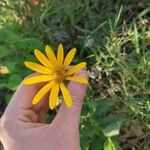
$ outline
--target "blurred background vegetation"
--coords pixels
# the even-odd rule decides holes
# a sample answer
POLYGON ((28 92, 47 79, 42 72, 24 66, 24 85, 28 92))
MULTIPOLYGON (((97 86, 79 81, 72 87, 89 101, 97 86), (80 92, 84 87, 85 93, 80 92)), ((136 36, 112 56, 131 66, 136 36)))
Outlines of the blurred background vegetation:
MULTIPOLYGON (((14 0, 1 0, 0 3, 0 115, 2 115, 12 95, 24 77, 32 72, 24 67, 24 60, 35 60, 33 53, 34 47, 44 51, 44 44, 50 44, 55 50, 59 43, 63 43, 65 47, 66 52, 73 47, 76 47, 78 51, 74 63, 83 60, 87 62, 90 76, 89 86, 82 112, 80 129, 81 131, 81 144, 82 150, 150 150, 150 0, 97 0, 14 0)), ((48 121, 55 115, 56 111, 50 111, 48 117, 48 121)))

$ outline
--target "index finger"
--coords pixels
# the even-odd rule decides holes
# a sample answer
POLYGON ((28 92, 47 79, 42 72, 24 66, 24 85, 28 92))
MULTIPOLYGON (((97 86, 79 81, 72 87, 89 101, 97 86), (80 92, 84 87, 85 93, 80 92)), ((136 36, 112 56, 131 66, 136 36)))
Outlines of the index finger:
MULTIPOLYGON (((31 109, 33 107, 32 100, 35 95, 43 85, 43 83, 34 84, 30 85, 25 85, 22 83, 21 83, 17 90, 14 94, 10 101, 6 110, 8 110, 8 109, 12 111, 10 112, 14 112, 13 113, 17 111, 17 112, 21 109, 31 109)), ((42 100, 41 100, 38 105, 40 105, 44 104, 45 101, 43 99, 46 99, 44 96, 42 100)), ((36 74, 32 74, 31 76, 38 75, 36 74)))

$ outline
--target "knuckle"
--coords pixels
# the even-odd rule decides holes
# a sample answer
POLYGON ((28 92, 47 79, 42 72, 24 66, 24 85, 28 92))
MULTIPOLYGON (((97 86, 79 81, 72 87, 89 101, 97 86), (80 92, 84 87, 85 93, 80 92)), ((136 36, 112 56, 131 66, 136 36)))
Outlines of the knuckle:
POLYGON ((74 106, 79 107, 81 107, 83 102, 83 100, 79 97, 81 96, 76 95, 72 95, 74 106))

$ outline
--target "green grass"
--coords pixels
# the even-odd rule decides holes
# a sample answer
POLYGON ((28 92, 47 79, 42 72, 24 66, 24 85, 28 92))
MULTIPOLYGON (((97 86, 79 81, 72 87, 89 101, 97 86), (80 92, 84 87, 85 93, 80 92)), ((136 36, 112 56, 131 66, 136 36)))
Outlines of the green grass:
POLYGON ((23 64, 24 60, 34 60, 33 51, 35 47, 44 50, 44 44, 51 44, 55 50, 59 43, 64 43, 67 52, 71 47, 76 47, 78 51, 74 63, 83 60, 88 61, 88 69, 91 76, 85 102, 83 108, 81 119, 81 145, 83 150, 112 150, 125 149, 148 150, 150 147, 149 133, 150 133, 150 64, 150 9, 149 0, 144 0, 140 2, 136 0, 131 1, 129 0, 124 1, 118 0, 114 1, 106 0, 77 0, 73 1, 69 0, 50 0, 43 0, 41 4, 34 7, 32 3, 28 4, 25 0, 18 1, 4 0, 0 2, 1 9, 0 10, 0 65, 9 67, 10 74, 0 74, 0 93, 8 96, 1 96, 7 103, 21 81, 30 72, 26 70, 23 64))

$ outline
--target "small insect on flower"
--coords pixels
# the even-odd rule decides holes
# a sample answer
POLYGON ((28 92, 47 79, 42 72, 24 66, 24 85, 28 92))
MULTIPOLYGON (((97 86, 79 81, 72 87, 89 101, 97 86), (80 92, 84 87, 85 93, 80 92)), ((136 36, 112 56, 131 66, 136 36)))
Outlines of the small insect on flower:
POLYGON ((67 107, 71 107, 72 105, 72 99, 70 94, 64 83, 63 83, 65 80, 79 82, 85 84, 89 83, 88 82, 84 77, 78 76, 73 76, 74 74, 75 73, 81 70, 86 67, 86 62, 82 62, 70 68, 69 67, 70 64, 76 52, 76 49, 74 48, 69 51, 65 59, 64 56, 64 52, 62 44, 59 44, 57 54, 57 58, 49 45, 48 47, 48 44, 45 48, 46 53, 47 57, 42 53, 39 50, 35 49, 34 52, 35 55, 41 64, 39 64, 32 62, 25 62, 25 65, 32 70, 37 72, 41 74, 24 79, 23 83, 27 85, 44 82, 48 83, 42 87, 34 97, 32 103, 33 105, 38 103, 41 99, 46 93, 50 92, 49 99, 49 105, 50 109, 54 109, 56 105, 58 96, 60 91, 61 91, 65 103, 67 107))

